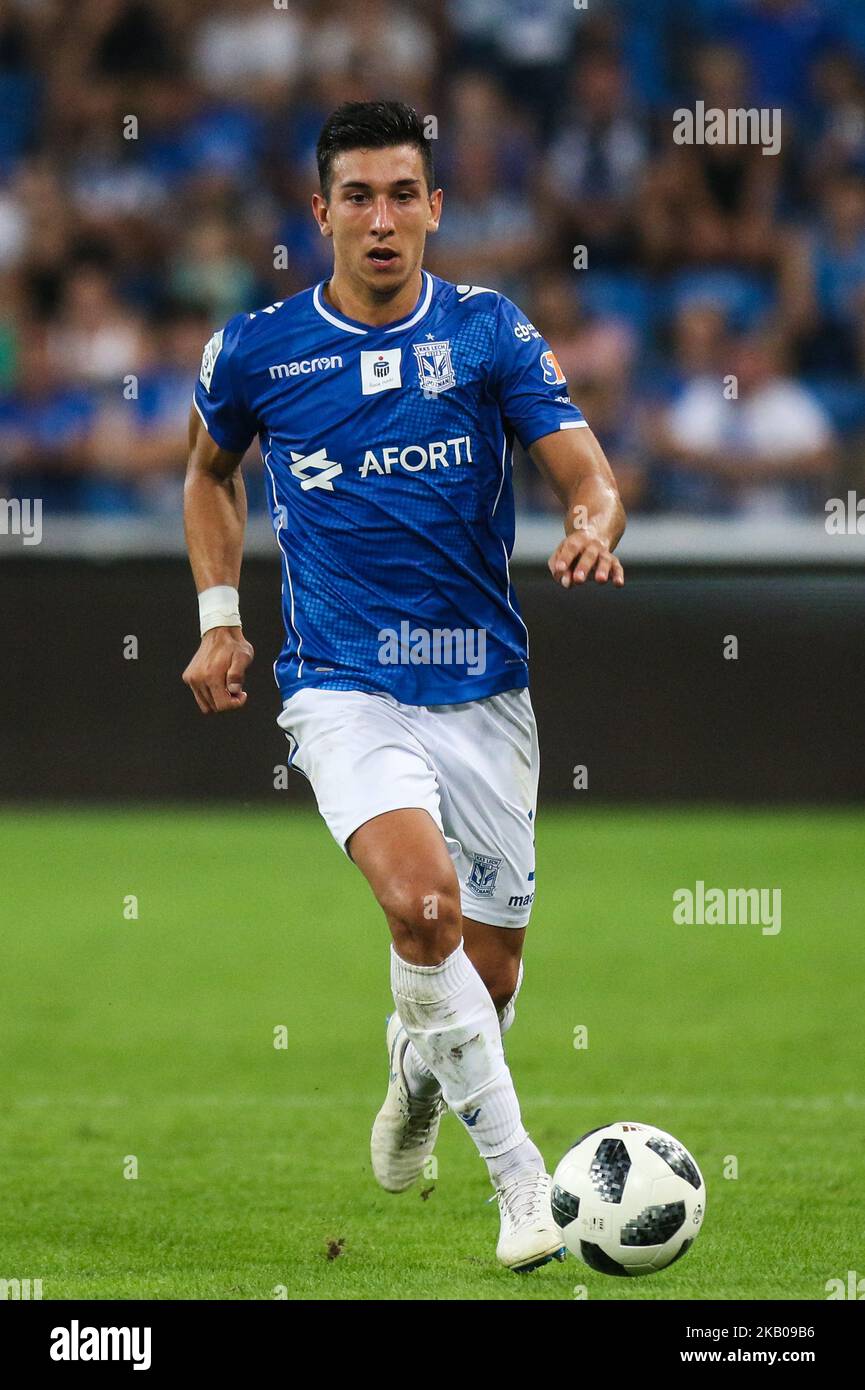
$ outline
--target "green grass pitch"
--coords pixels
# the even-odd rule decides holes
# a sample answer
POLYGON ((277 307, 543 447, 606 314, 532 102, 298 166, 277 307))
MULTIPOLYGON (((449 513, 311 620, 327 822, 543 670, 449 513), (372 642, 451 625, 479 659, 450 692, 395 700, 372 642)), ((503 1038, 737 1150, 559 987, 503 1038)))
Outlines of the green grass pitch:
POLYGON ((706 1225, 691 1252, 667 1271, 632 1281, 599 1275, 575 1260, 516 1277, 495 1262, 498 1217, 483 1163, 452 1116, 441 1124, 437 1177, 398 1197, 379 1191, 370 1173, 367 1136, 386 1085, 385 1018, 390 1009, 387 931, 364 882, 339 851, 312 809, 3 811, 0 1139, 0 1278, 42 1278, 44 1298, 271 1299, 282 1285, 291 1299, 562 1299, 682 1299, 824 1299, 826 1280, 865 1270, 861 1223, 863 1085, 861 1071, 862 817, 852 812, 619 809, 586 807, 542 810, 538 828, 538 899, 526 943, 526 976, 506 1050, 529 1129, 551 1166, 584 1130, 621 1118, 653 1123, 672 1132, 695 1153, 708 1184, 706 1225), (782 888, 784 919, 776 937, 753 926, 675 926, 671 894, 699 879, 708 885, 782 888), (128 894, 138 898, 138 919, 123 917, 128 894), (577 1026, 588 1029, 588 1048, 573 1047, 577 1026), (287 1029, 287 1047, 273 1047, 278 1026, 287 1029))

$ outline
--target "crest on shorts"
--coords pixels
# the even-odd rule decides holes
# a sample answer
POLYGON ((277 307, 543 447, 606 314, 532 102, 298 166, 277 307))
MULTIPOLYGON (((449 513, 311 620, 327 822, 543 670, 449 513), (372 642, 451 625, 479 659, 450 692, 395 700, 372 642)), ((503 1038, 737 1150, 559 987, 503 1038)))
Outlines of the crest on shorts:
POLYGON ((491 857, 476 853, 473 857, 473 861, 466 885, 472 892, 481 897, 490 897, 494 894, 498 872, 502 862, 502 858, 491 857))
POLYGON ((456 379, 451 356, 450 340, 415 343, 413 347, 418 366, 419 384, 425 395, 436 395, 456 385, 456 379))

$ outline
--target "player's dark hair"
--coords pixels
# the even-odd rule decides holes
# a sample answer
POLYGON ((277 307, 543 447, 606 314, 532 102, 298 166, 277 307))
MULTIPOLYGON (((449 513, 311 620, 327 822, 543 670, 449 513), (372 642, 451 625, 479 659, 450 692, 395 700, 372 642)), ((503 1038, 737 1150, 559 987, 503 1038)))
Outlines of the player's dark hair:
POLYGON ((429 193, 435 188, 432 143, 425 135, 419 116, 412 107, 397 101, 346 102, 330 114, 321 131, 317 144, 316 155, 321 193, 327 199, 330 195, 333 158, 341 152, 360 148, 377 149, 408 145, 418 148, 422 155, 425 176, 429 193))

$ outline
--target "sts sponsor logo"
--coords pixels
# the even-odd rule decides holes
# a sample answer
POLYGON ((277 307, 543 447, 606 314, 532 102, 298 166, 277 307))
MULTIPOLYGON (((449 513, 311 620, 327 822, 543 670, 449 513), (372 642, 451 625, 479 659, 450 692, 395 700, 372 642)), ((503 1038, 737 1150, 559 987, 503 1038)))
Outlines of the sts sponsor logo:
POLYGON ((544 380, 547 384, 558 386, 565 384, 566 379, 558 361, 553 351, 549 349, 541 354, 540 361, 543 371, 544 380))

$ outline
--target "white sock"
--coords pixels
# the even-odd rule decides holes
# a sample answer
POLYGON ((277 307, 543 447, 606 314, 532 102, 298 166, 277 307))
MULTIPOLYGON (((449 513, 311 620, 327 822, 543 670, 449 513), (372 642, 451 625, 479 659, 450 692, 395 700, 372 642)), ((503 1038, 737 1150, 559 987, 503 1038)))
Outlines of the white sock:
POLYGON ((479 974, 465 954, 462 938, 457 948, 438 966, 416 966, 402 959, 391 944, 391 982, 394 999, 401 1020, 421 1060, 440 1083, 446 1104, 465 1124, 480 1154, 487 1160, 512 1152, 527 1138, 511 1076, 504 1058, 498 1018, 492 1000, 479 974))
MULTIPOLYGON (((414 1044, 410 1041, 407 1046, 403 1058, 403 1070, 409 1091, 413 1096, 424 1099, 430 1099, 441 1092, 441 1087, 436 1077, 419 1056, 414 1044)), ((523 980, 523 962, 521 958, 514 993, 504 1007, 498 1013, 500 1036, 504 1035, 513 1024, 515 1016, 515 1005, 523 980)))
POLYGON ((518 974, 513 995, 498 1015, 501 1037, 505 1034, 512 1025, 515 1017, 515 1008, 516 1000, 523 982, 523 962, 521 958, 519 965, 518 974))
POLYGON ((425 1064, 420 1057, 413 1043, 409 1041, 403 1055, 403 1070, 409 1093, 414 1097, 425 1099, 431 1099, 441 1092, 441 1085, 433 1073, 425 1064))
POLYGON ((542 1154, 528 1135, 525 1139, 511 1150, 507 1152, 488 1159, 487 1164, 490 1178, 497 1187, 518 1173, 527 1171, 538 1172, 546 1172, 542 1154))

